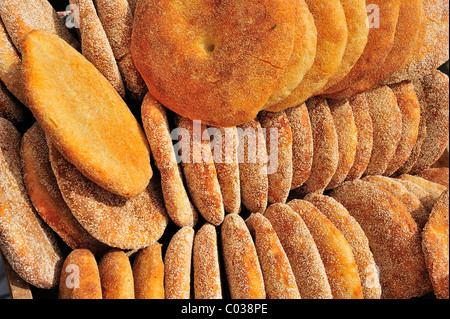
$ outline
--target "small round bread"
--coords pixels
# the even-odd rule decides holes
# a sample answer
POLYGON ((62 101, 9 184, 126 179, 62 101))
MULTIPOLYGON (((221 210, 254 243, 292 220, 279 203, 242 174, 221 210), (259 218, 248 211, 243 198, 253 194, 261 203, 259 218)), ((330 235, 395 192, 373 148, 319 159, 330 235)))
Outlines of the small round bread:
POLYGON ((423 238, 422 245, 428 270, 429 271, 435 294, 438 299, 449 299, 449 191, 447 190, 441 197, 436 204, 424 229, 422 237, 423 238))
POLYGON ((23 42, 22 63, 23 75, 28 102, 28 106, 46 135, 68 161, 74 165, 87 177, 102 187, 118 195, 131 197, 136 196, 143 192, 147 186, 152 175, 148 143, 144 132, 128 107, 110 84, 93 65, 64 41, 55 35, 41 31, 32 31, 23 42), (70 82, 70 91, 66 88, 70 82))
POLYGON ((24 110, 22 105, 16 99, 7 89, 4 85, 0 79, 0 117, 6 119, 16 125, 23 123, 25 119, 24 116, 24 110))
POLYGON ((362 80, 383 64, 392 48, 394 44, 394 37, 400 9, 401 0, 373 0, 367 4, 368 18, 368 22, 370 27, 367 44, 362 55, 352 69, 343 80, 327 90, 327 94, 324 94, 325 97, 336 99, 341 99, 348 98, 357 93, 358 86, 362 80))
POLYGON ((28 196, 23 180, 20 155, 21 136, 12 123, 0 117, 0 239, 0 249, 8 262, 16 273, 27 282, 37 287, 47 289, 53 288, 58 284, 59 276, 63 262, 63 256, 55 236, 48 226, 42 222, 33 208, 28 196))
POLYGON ((340 0, 305 0, 314 18, 317 30, 317 46, 315 59, 313 65, 303 78, 301 82, 291 93, 288 97, 275 105, 267 109, 269 111, 281 111, 298 105, 304 102, 309 98, 317 94, 324 88, 328 81, 336 72, 340 66, 346 49, 348 35, 347 22, 344 10, 340 0))
POLYGON ((64 262, 61 273, 61 278, 59 284, 59 299, 102 299, 102 289, 97 261, 92 253, 86 249, 77 249, 70 252, 64 262))
POLYGON ((179 227, 188 226, 194 226, 198 217, 195 210, 192 205, 185 187, 181 171, 177 161, 166 111, 164 107, 149 94, 147 94, 142 104, 141 111, 143 124, 155 163, 161 175, 161 187, 167 212, 172 221, 179 227))
POLYGON ((135 295, 133 274, 131 265, 128 256, 122 250, 112 249, 103 255, 98 265, 101 283, 103 299, 134 299, 135 295))
POLYGON ((373 88, 389 78, 394 73, 400 69, 414 49, 420 33, 420 27, 424 21, 425 18, 423 10, 422 0, 411 0, 407 1, 401 1, 400 10, 396 27, 393 46, 385 60, 380 67, 373 70, 370 75, 366 76, 357 88, 356 92, 364 92, 373 88))
POLYGON ((177 231, 170 241, 165 255, 164 264, 164 275, 165 299, 190 299, 191 283, 191 274, 192 254, 194 238, 194 231, 192 227, 186 226, 177 231))
POLYGON ((23 103, 26 104, 26 99, 22 81, 21 66, 21 59, 10 38, 0 18, 0 79, 5 85, 11 93, 23 103))
POLYGON ((50 162, 63 198, 78 221, 94 238, 112 247, 123 249, 136 249, 145 247, 159 239, 163 234, 168 223, 168 217, 164 205, 160 187, 156 177, 152 178, 146 190, 136 197, 129 198, 116 195, 100 187, 85 177, 57 151, 53 144, 49 145, 50 162))
POLYGON ((403 174, 409 173, 417 161, 421 153, 421 149, 427 135, 427 104, 425 100, 425 94, 420 80, 412 80, 415 92, 419 102, 420 108, 420 118, 417 139, 412 149, 409 157, 406 161, 394 174, 396 176, 403 174))
POLYGON ((402 133, 401 138, 394 155, 390 161, 383 175, 390 176, 392 175, 403 166, 410 156, 419 134, 419 127, 421 118, 420 105, 419 101, 415 92, 414 86, 409 80, 401 83, 395 84, 390 86, 396 97, 398 106, 402 114, 402 133))
POLYGON ((125 89, 123 80, 106 33, 98 16, 93 0, 70 0, 70 3, 77 6, 79 14, 79 21, 82 53, 100 72, 107 79, 122 98, 125 98, 125 89))
POLYGON ((78 41, 65 26, 59 16, 50 3, 46 0, 29 0, 25 1, 5 0, 0 3, 0 16, 12 40, 19 52, 23 53, 22 43, 30 31, 35 30, 40 30, 52 33, 60 37, 61 38, 73 47, 78 50, 80 45, 78 41))
POLYGON ((364 299, 380 299, 381 295, 381 287, 377 267, 370 249, 368 239, 358 223, 341 204, 331 197, 319 194, 310 193, 304 199, 312 204, 333 223, 346 239, 352 250, 354 259, 357 267, 364 299))
POLYGON ((270 205, 264 215, 269 220, 277 235, 287 255, 293 271, 300 294, 301 298, 306 299, 331 299, 333 298, 324 265, 315 242, 303 219, 287 205, 278 203, 270 205))
POLYGON ((340 65, 336 72, 328 81, 326 85, 321 91, 324 92, 338 83, 348 74, 358 61, 363 53, 368 41, 369 31, 369 26, 367 22, 366 0, 340 0, 344 10, 347 24, 348 34, 348 38, 346 48, 340 65))
POLYGON ((241 190, 239 170, 239 141, 236 127, 222 128, 209 127, 208 129, 211 139, 211 144, 212 154, 222 195, 224 207, 226 213, 239 213, 241 210, 241 190))
POLYGON ((300 84, 306 74, 312 66, 315 60, 317 48, 317 30, 313 16, 304 0, 295 0, 293 1, 295 13, 295 33, 293 51, 289 61, 283 73, 280 77, 277 84, 268 100, 262 109, 267 109, 288 97, 291 92, 300 84))
POLYGON ((291 189, 295 189, 303 185, 304 182, 309 178, 313 162, 313 139, 310 119, 309 118, 309 114, 305 102, 297 106, 285 110, 285 112, 288 118, 292 134, 292 160, 293 172, 291 189))
POLYGON ((261 214, 252 214, 246 221, 247 226, 252 234, 262 269, 267 297, 269 299, 301 299, 297 285, 296 280, 287 256, 274 229, 268 219, 261 214))
POLYGON ((269 185, 268 192, 268 199, 269 203, 285 203, 289 195, 291 189, 293 172, 293 167, 292 132, 288 118, 284 111, 274 113, 262 111, 259 116, 261 127, 265 129, 266 143, 268 158, 268 181, 269 185))
POLYGON ((104 0, 94 0, 98 15, 107 37, 121 74, 123 79, 127 95, 133 101, 141 103, 147 91, 146 84, 137 70, 132 59, 131 48, 131 42, 133 23, 133 14, 127 0, 118 0, 114 1, 104 0))
POLYGON ((367 176, 362 179, 365 181, 370 182, 386 190, 397 198, 406 208, 420 229, 423 229, 427 221, 429 216, 429 212, 418 197, 413 193, 406 188, 403 184, 396 179, 383 176, 367 176))
POLYGON ((315 192, 323 192, 335 174, 339 161, 339 152, 338 137, 331 111, 326 100, 322 98, 315 97, 310 99, 306 102, 310 118, 313 138, 313 163, 310 176, 308 179, 298 191, 305 194, 315 192))
POLYGON ((183 159, 182 164, 183 171, 189 193, 195 206, 201 215, 209 222, 217 226, 221 224, 224 218, 225 213, 221 191, 212 155, 210 144, 210 138, 206 126, 197 121, 193 121, 185 117, 177 116, 177 127, 182 133, 179 137, 179 142, 181 146, 180 152, 183 159))
POLYGON ((449 168, 447 167, 442 167, 438 168, 430 168, 425 170, 418 175, 418 176, 435 183, 440 184, 444 186, 448 189, 449 187, 449 168))
POLYGON ((449 79, 447 75, 439 71, 435 71, 421 79, 421 83, 424 91, 424 97, 426 105, 426 117, 427 135, 421 147, 420 155, 409 173, 416 174, 432 166, 443 154, 449 142, 449 79))
POLYGON ((266 141, 260 124, 257 118, 238 127, 239 149, 239 167, 241 190, 241 196, 242 204, 252 213, 264 213, 267 207, 268 201, 268 187, 267 164, 267 156, 266 141))
POLYGON ((271 95, 287 65, 293 52, 296 22, 293 2, 282 0, 264 0, 259 2, 242 0, 224 1, 203 0, 192 3, 184 1, 159 0, 139 1, 135 13, 132 41, 132 50, 133 58, 152 95, 165 106, 180 115, 195 120, 200 120, 207 125, 222 127, 236 126, 252 120, 263 107, 271 95))
POLYGON ((373 148, 373 125, 370 113, 370 109, 365 94, 362 93, 348 99, 351 107, 357 129, 358 142, 353 165, 349 171, 346 178, 348 181, 360 179, 369 165, 373 148))
POLYGON ((400 176, 399 175, 398 179, 412 182, 421 187, 428 195, 429 200, 431 201, 428 207, 431 208, 447 188, 444 186, 427 180, 418 176, 408 174, 404 174, 400 176))
POLYGON ((326 188, 329 189, 333 189, 342 183, 346 178, 350 170, 353 166, 355 160, 358 143, 358 133, 357 128, 353 114, 352 108, 348 100, 329 100, 328 102, 333 118, 333 120, 338 138, 339 160, 335 173, 326 188))
POLYGON ((62 197, 50 163, 48 146, 47 146, 45 134, 36 122, 23 136, 21 144, 21 156, 24 180, 28 194, 34 207, 40 216, 63 240, 67 245, 73 249, 84 248, 88 249, 94 254, 106 252, 107 246, 92 237, 81 225, 76 219, 62 197))
POLYGON ((314 205, 309 202, 301 200, 294 200, 286 204, 300 215, 308 228, 316 244, 325 268, 332 293, 334 299, 363 299, 362 289, 356 264, 351 247, 343 235, 324 214, 321 213, 314 205))
POLYGON ((388 86, 381 86, 365 94, 369 105, 370 114, 373 125, 373 147, 370 161, 364 175, 382 175, 386 170, 391 160, 394 156, 402 135, 402 114, 398 106, 395 94, 388 86))
POLYGON ((164 299, 164 263, 162 257, 162 245, 156 242, 139 251, 136 256, 133 262, 132 269, 134 278, 135 296, 136 299, 164 299))
POLYGON ((233 299, 266 299, 266 294, 263 276, 255 245, 248 229, 242 217, 236 214, 230 214, 226 216, 221 229, 221 237, 224 261, 231 297, 233 299))
POLYGON ((222 299, 222 293, 221 278, 218 247, 217 232, 215 226, 209 223, 205 223, 198 231, 194 237, 193 252, 193 277, 194 293, 195 299, 222 299))
POLYGON ((422 296, 430 292, 432 288, 428 275, 423 254, 421 250, 421 234, 419 229, 404 205, 386 190, 368 182, 357 180, 358 181, 347 182, 335 189, 330 195, 343 205, 357 221, 367 236, 376 263, 379 268, 383 299, 402 299, 422 296))
POLYGON ((427 0, 423 2, 423 11, 426 18, 420 27, 419 40, 401 68, 388 79, 385 82, 390 84, 397 83, 406 80, 418 79, 431 73, 444 63, 449 59, 449 0, 427 0))

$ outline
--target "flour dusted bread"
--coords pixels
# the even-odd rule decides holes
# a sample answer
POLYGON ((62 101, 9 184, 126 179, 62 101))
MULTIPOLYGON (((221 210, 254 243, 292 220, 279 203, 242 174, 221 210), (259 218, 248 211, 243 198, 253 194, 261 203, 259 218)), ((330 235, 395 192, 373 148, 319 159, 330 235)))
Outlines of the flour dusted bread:
POLYGON ((433 209, 427 224, 424 229, 422 245, 428 270, 430 274, 430 278, 437 298, 442 299, 449 299, 449 240, 449 194, 448 189, 439 199, 433 209))
POLYGON ((73 165, 66 161, 53 144, 49 143, 50 162, 63 198, 78 221, 93 237, 109 246, 122 249, 137 249, 146 247, 160 238, 164 232, 168 223, 168 217, 164 204, 159 183, 154 177, 150 182, 145 191, 132 198, 124 197, 114 194, 100 187, 85 177, 73 165))
POLYGON ((98 266, 97 262, 93 254, 88 249, 75 249, 66 258, 63 265, 61 273, 61 278, 59 284, 59 299, 102 299, 102 290, 98 266))
POLYGON ((24 185, 20 159, 20 150, 21 136, 12 124, 6 120, 0 117, 0 231, 1 235, 0 246, 3 254, 16 273, 27 282, 40 288, 49 289, 54 287, 58 284, 60 271, 63 261, 63 256, 54 234, 42 221, 34 210, 30 201, 24 185))
POLYGON ((375 261, 380 270, 380 278, 382 289, 382 298, 393 299, 399 298, 401 299, 422 296, 430 292, 432 288, 426 268, 423 254, 421 250, 421 238, 419 229, 409 213, 401 202, 384 189, 365 181, 358 180, 344 183, 332 192, 331 196, 343 205, 361 226, 367 237, 374 256, 375 261))
POLYGON ((43 220, 73 249, 87 248, 94 254, 106 252, 107 246, 94 238, 83 228, 73 215, 70 209, 65 202, 60 191, 50 163, 49 152, 45 134, 36 122, 23 136, 21 144, 21 159, 24 176, 24 180, 28 194, 34 207, 43 220))
POLYGON ((425 170, 419 174, 418 175, 418 176, 435 183, 440 184, 444 186, 448 189, 449 187, 449 168, 447 167, 441 167, 439 168, 430 168, 425 170))
POLYGON ((24 111, 23 107, 14 97, 7 89, 0 80, 0 117, 4 118, 10 121, 14 124, 19 124, 23 123, 24 119, 24 111))
POLYGON ((242 124, 254 118, 269 98, 288 63, 293 51, 296 22, 292 2, 283 0, 245 1, 224 1, 218 2, 210 0, 192 2, 186 1, 153 0, 138 2, 135 14, 132 41, 132 50, 133 58, 152 95, 166 107, 185 117, 195 120, 200 120, 207 125, 228 127, 242 124))
POLYGON ((46 135, 60 152, 86 176, 105 189, 122 196, 135 196, 143 192, 147 186, 152 175, 148 143, 143 131, 127 106, 111 85, 92 64, 65 42, 55 35, 41 31, 32 31, 23 42, 23 75, 28 102, 28 106, 46 135), (68 82, 71 89, 67 90, 68 82))

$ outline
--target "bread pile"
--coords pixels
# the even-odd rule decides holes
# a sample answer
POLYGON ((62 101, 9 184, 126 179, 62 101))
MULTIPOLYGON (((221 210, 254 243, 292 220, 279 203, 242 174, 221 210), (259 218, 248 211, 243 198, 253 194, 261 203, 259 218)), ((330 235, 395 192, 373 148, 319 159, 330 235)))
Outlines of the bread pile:
POLYGON ((449 77, 436 69, 448 59, 448 0, 401 1, 362 0, 290 1, 199 1, 192 3, 147 0, 133 1, 71 1, 80 12, 78 37, 67 30, 47 0, 9 1, 0 2, 0 244, 3 254, 19 276, 35 287, 49 289, 59 287, 59 298, 236 298, 329 298, 413 298, 434 292, 438 298, 448 298, 448 168, 431 168, 448 147, 449 121, 449 77), (136 104, 141 108, 137 115, 129 110, 136 104), (32 119, 25 118, 26 109, 32 111, 32 119), (26 10, 31 4, 40 10, 26 10), (25 127, 23 134, 16 127, 25 127))

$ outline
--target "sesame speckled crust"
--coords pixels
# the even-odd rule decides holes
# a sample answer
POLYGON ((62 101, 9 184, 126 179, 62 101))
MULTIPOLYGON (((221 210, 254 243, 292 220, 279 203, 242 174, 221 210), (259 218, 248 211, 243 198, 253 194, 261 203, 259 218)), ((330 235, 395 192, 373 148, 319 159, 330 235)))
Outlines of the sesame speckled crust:
POLYGON ((424 229, 422 245, 425 256, 425 260, 430 274, 430 278, 437 298, 442 299, 449 299, 449 190, 443 193, 432 210, 430 217, 424 229))
POLYGON ((59 274, 63 260, 62 253, 54 235, 35 212, 27 193, 23 180, 20 155, 21 136, 12 124, 6 120, 0 117, 0 247, 4 256, 17 274, 26 281, 40 288, 50 289, 56 286, 59 280, 59 274))
POLYGON ((423 296, 432 291, 431 283, 429 279, 421 246, 421 234, 419 229, 409 213, 401 202, 384 189, 365 181, 358 180, 350 182, 346 182, 334 190, 330 195, 343 205, 362 227, 368 239, 376 263, 379 268, 383 299, 407 298, 423 296))

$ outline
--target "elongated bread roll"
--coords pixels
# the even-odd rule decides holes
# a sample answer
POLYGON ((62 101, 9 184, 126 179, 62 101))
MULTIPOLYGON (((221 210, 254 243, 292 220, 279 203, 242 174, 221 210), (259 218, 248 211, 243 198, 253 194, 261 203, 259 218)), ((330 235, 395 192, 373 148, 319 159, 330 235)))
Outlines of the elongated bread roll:
POLYGON ((130 262, 128 256, 121 250, 113 249, 104 254, 98 265, 102 289, 102 293, 103 299, 134 299, 135 295, 133 274, 130 262))
POLYGON ((135 296, 136 299, 164 299, 164 263, 162 257, 161 245, 157 242, 138 252, 133 262, 132 269, 134 278, 135 296))

